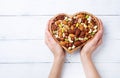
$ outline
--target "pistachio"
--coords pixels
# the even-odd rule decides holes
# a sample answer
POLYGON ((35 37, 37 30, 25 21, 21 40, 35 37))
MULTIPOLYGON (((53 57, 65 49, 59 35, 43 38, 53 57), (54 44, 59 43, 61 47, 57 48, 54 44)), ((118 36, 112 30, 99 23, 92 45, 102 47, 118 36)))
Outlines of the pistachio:
POLYGON ((91 17, 90 15, 88 19, 87 17, 88 23, 90 23, 92 18, 91 17))
POLYGON ((68 42, 70 40, 66 39, 64 40, 68 42))
POLYGON ((59 26, 61 29, 63 25, 62 24, 61 22, 58 26, 59 26))
POLYGON ((80 38, 76 38, 75 36, 75 41, 78 41, 79 39, 80 38))
POLYGON ((86 17, 88 20, 89 16, 90 15, 86 15, 85 19, 86 17))
POLYGON ((96 32, 92 32, 91 35, 94 35, 95 33, 96 32))
POLYGON ((64 36, 62 37, 65 37, 65 33, 61 34, 64 36))
POLYGON ((62 33, 65 31, 63 27, 62 29, 62 33))
POLYGON ((71 21, 72 19, 68 17, 64 17, 66 18, 63 20, 67 21, 71 21))
POLYGON ((86 37, 84 37, 84 40, 88 40, 88 38, 86 37))
POLYGON ((76 27, 80 26, 79 25, 79 23, 76 23, 76 27))

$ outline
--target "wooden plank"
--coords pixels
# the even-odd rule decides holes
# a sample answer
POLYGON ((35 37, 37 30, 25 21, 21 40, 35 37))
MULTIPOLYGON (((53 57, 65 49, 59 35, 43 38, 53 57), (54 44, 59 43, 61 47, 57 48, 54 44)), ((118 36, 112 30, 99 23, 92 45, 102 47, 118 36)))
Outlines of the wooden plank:
POLYGON ((119 11, 120 7, 119 5, 120 1, 118 0, 93 0, 95 1, 82 0, 72 1, 74 0, 69 1, 63 0, 59 1, 53 0, 52 1, 48 0, 34 0, 36 1, 28 0, 1 0, 0 3, 0 15, 51 15, 62 12, 66 13, 70 13, 71 14, 75 12, 83 11, 87 11, 95 14, 96 15, 120 15, 120 9, 119 11))
MULTIPOLYGON (((48 21, 52 16, 14 16, 16 17, 12 16, 14 17, 0 17, 0 39, 4 40, 9 39, 42 39, 44 38, 44 34, 46 26, 48 21)), ((104 33, 105 37, 106 37, 110 39, 120 39, 120 35, 119 30, 120 29, 119 22, 120 16, 97 16, 102 19, 104 25, 105 33, 104 31, 105 35, 104 33)))
MULTIPOLYGON (((52 65, 51 63, 37 63, 33 64, 0 64, 0 78, 47 78, 52 65)), ((95 64, 102 78, 111 78, 116 77, 114 78, 119 78, 120 76, 119 71, 120 73, 120 63, 97 63, 95 64)), ((85 76, 83 68, 81 63, 65 63, 63 68, 62 77, 60 78, 85 78, 85 76)))
MULTIPOLYGON (((2 40, 4 41, 0 41, 0 63, 12 63, 19 62, 17 63, 28 62, 29 63, 34 62, 32 63, 37 62, 51 62, 53 59, 52 53, 50 52, 49 48, 45 45, 44 40, 4 40, 6 41, 2 40)), ((104 41, 103 39, 103 44, 98 48, 94 54, 94 56, 93 60, 96 62, 120 62, 120 56, 119 58, 120 53, 120 49, 119 48, 120 44, 120 40, 115 40, 105 39, 104 41)), ((67 54, 66 61, 67 62, 80 62, 80 58, 79 53, 77 50, 74 54, 67 54)))

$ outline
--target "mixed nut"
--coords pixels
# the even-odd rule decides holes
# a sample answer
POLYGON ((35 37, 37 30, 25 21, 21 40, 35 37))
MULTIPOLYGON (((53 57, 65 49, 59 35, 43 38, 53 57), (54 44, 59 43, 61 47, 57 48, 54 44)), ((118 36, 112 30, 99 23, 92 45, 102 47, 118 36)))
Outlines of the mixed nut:
POLYGON ((69 50, 72 50, 81 45, 90 39, 95 35, 98 30, 98 26, 95 20, 95 18, 92 18, 94 17, 90 15, 85 13, 79 13, 77 14, 72 17, 70 17, 64 14, 63 15, 59 15, 56 17, 55 18, 52 23, 51 26, 51 30, 53 35, 59 42, 59 44, 65 47, 69 50))

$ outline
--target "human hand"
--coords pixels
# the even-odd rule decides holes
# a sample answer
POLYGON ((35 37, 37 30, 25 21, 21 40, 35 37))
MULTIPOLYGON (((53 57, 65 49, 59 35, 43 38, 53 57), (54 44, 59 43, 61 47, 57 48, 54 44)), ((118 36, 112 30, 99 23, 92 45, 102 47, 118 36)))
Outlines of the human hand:
POLYGON ((65 57, 65 53, 63 49, 53 38, 49 31, 50 22, 52 22, 51 19, 48 23, 48 24, 45 31, 45 42, 49 48, 52 52, 54 56, 54 58, 61 58, 61 59, 65 57))
POLYGON ((94 50, 102 43, 103 29, 103 25, 101 21, 102 20, 99 20, 100 24, 100 29, 96 34, 93 39, 92 39, 85 44, 81 49, 81 53, 80 51, 81 56, 84 56, 82 57, 87 56, 91 58, 91 56, 94 50))

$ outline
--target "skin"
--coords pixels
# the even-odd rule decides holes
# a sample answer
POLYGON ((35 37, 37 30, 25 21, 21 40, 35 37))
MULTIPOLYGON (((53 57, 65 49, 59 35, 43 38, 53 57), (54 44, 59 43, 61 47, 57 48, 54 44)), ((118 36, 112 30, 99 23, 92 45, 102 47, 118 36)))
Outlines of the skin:
MULTIPOLYGON (((100 25, 100 30, 98 31, 93 39, 89 41, 81 48, 80 55, 83 67, 85 72, 86 78, 100 78, 100 76, 95 67, 93 62, 91 58, 92 56, 92 54, 97 47, 102 43, 103 27, 102 23, 99 19, 100 25)), ((60 78, 62 69, 65 59, 66 54, 62 47, 55 41, 49 31, 48 26, 50 26, 51 19, 48 23, 45 33, 45 42, 46 44, 49 48, 53 54, 54 58, 54 60, 51 71, 50 70, 49 78, 60 78)))

